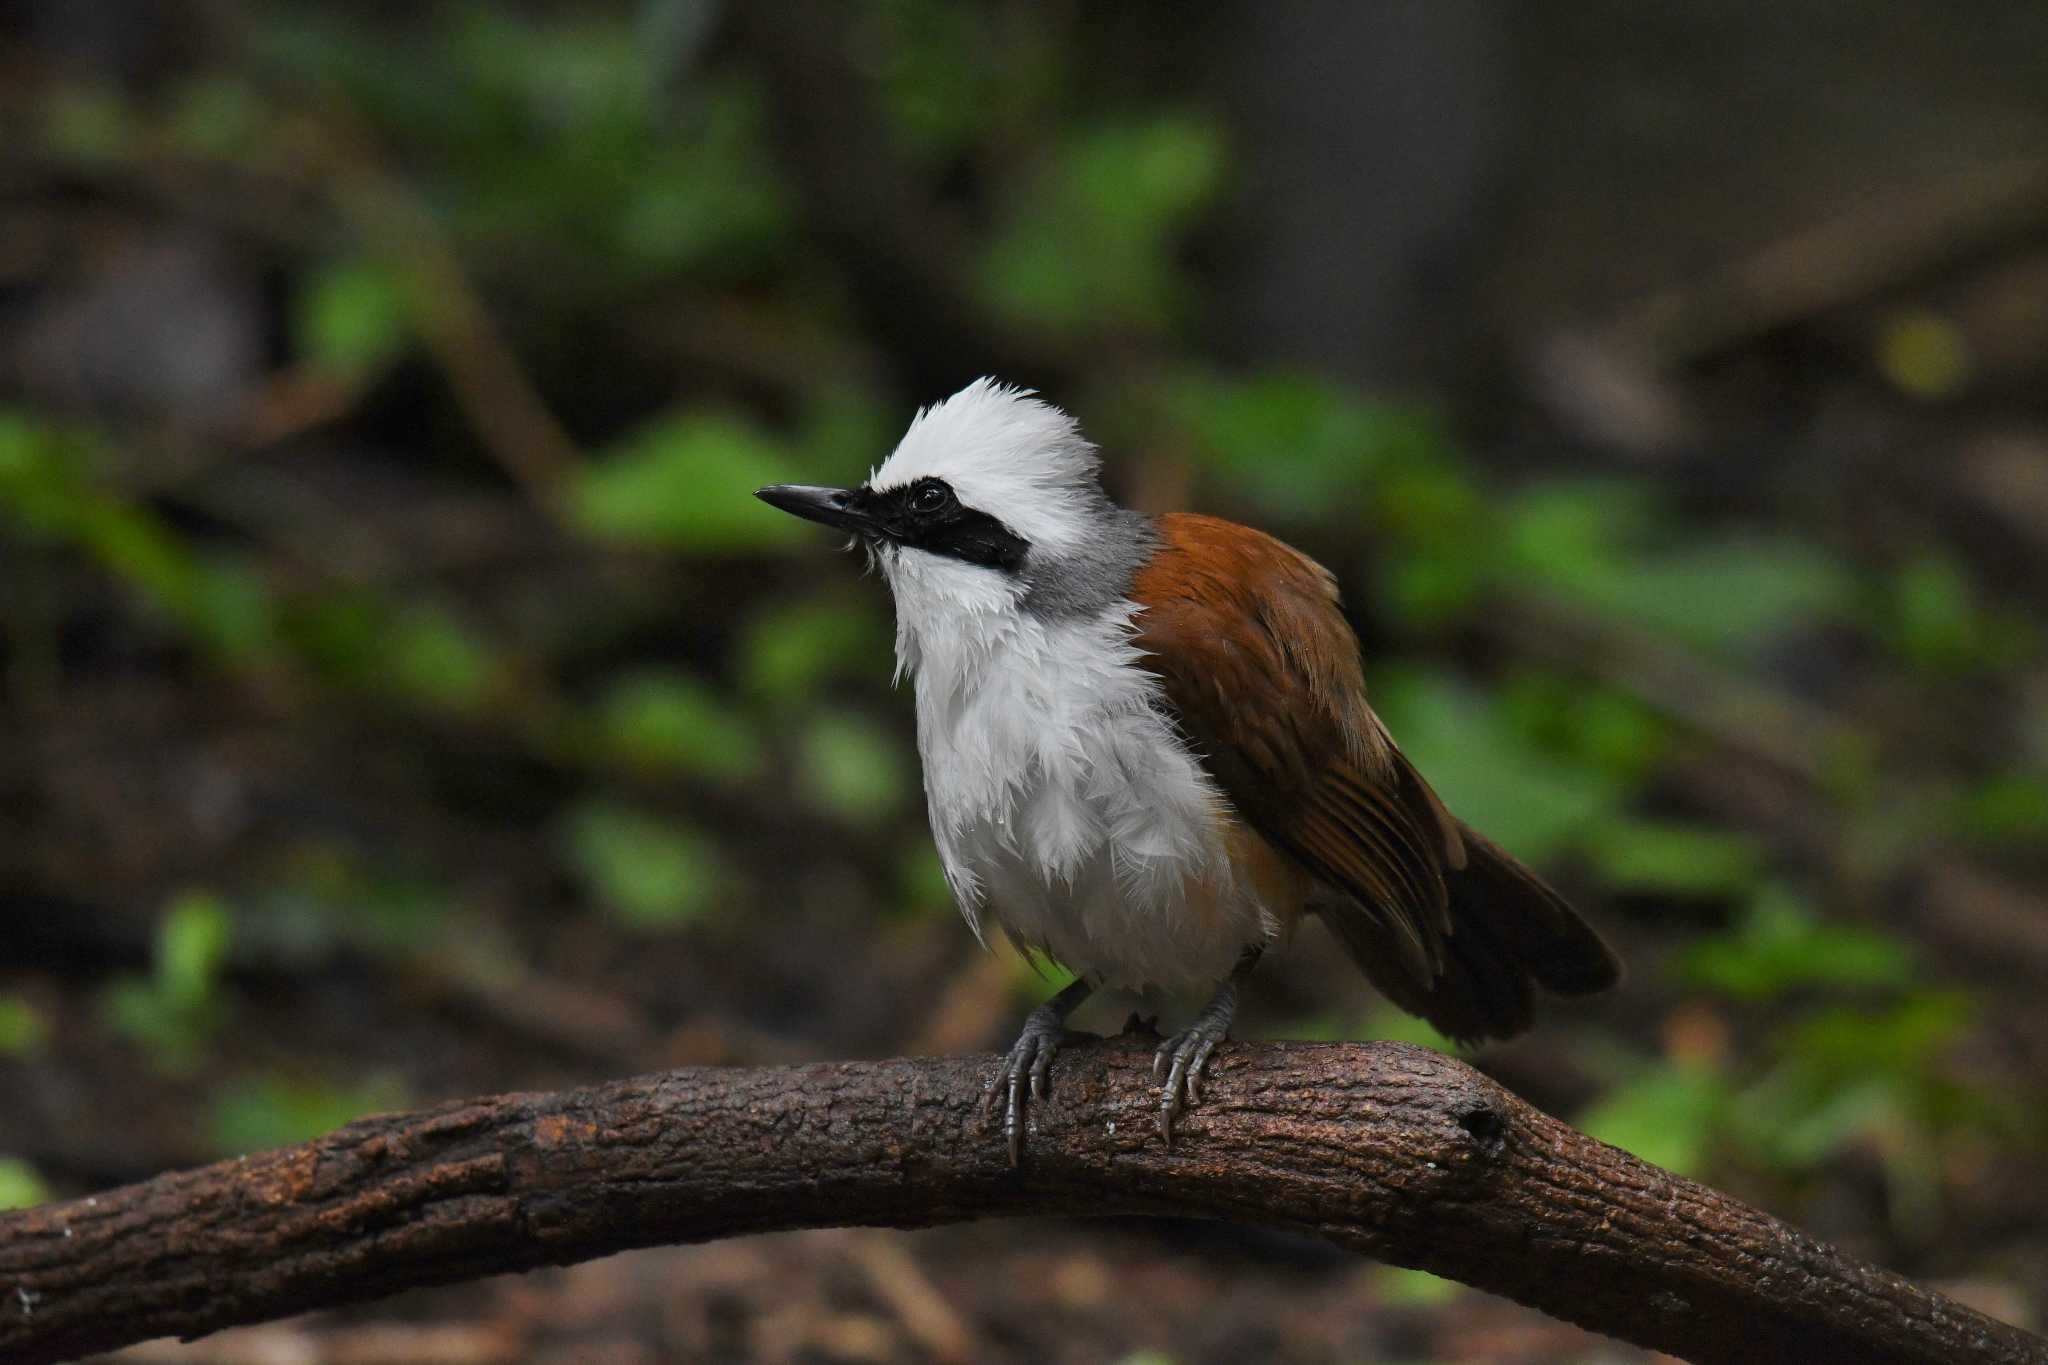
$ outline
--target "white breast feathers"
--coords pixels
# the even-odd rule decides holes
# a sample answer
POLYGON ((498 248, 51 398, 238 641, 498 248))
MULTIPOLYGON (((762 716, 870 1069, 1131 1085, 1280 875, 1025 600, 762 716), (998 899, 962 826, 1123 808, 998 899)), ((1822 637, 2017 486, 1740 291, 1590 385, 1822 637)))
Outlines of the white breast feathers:
POLYGON ((915 676, 919 740, 933 832, 952 890, 977 936, 989 916, 1016 941, 1110 987, 1209 990, 1229 972, 1244 948, 1275 937, 1276 921, 1262 910, 1248 881, 1235 877, 1224 843, 1233 823, 1226 803, 1162 711, 1157 680, 1140 666, 1131 638, 1135 605, 1124 600, 1088 617, 1048 620, 1018 609, 1017 589, 997 576, 924 554, 906 553, 883 560, 898 604, 898 670, 915 676))

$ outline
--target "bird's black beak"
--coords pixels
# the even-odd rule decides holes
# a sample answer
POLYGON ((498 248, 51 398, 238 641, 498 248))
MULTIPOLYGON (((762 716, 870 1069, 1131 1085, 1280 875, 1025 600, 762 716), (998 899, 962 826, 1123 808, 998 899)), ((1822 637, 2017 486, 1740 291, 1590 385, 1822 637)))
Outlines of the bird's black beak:
POLYGON ((873 533, 876 528, 873 520, 858 504, 857 490, 830 487, 795 485, 773 485, 756 490, 755 496, 772 506, 808 520, 858 533, 873 533))

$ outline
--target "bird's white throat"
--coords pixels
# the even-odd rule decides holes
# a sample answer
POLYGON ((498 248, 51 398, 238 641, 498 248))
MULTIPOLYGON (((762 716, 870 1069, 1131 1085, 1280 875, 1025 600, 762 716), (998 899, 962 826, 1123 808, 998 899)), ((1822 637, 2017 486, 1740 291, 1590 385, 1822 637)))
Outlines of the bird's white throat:
POLYGON ((1275 927, 1249 887, 1236 885, 1224 846, 1228 807, 1163 710, 1157 678, 1139 666, 1132 625, 1137 606, 1122 600, 1088 616, 1047 620, 1025 609, 1021 585, 991 570, 908 549, 890 549, 879 557, 896 599, 898 671, 914 675, 921 758, 933 831, 951 888, 978 935, 989 917, 1017 941, 1107 985, 1204 991, 1229 972, 1245 945, 1271 939, 1275 927))

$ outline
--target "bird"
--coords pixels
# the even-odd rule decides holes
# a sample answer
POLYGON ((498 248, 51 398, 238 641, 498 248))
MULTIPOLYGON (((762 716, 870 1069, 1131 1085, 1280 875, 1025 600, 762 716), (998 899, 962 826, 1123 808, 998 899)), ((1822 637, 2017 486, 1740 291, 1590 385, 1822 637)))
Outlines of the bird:
POLYGON ((1335 576, 1308 555, 1259 530, 1198 513, 1149 514, 1119 505, 1102 488, 1100 454, 1070 415, 1032 391, 985 377, 917 412, 895 448, 859 487, 770 485, 755 495, 777 509, 850 534, 892 591, 897 680, 913 680, 917 735, 932 834, 953 899, 984 946, 993 927, 1030 956, 1066 966, 1074 980, 1033 1010, 988 1083, 988 1104, 1001 1103, 1010 1164, 1020 1162, 1027 1104, 1045 1101, 1069 1014, 1098 989, 1207 996, 1190 1026, 1163 1039, 1154 1056, 1157 1128, 1168 1148, 1237 1012, 1239 989, 1255 964, 1311 914, 1382 994, 1460 1043, 1509 1037, 1531 1027, 1536 994, 1593 995, 1616 984, 1622 965, 1599 933, 1535 872, 1451 813, 1395 742, 1367 699, 1361 644, 1345 617, 1335 576))

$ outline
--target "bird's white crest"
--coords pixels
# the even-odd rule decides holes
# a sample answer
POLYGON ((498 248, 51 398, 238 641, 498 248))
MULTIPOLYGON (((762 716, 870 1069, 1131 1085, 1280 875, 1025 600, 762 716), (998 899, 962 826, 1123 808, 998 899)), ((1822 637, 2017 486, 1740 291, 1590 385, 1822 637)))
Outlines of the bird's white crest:
POLYGON ((1029 391, 984 376, 948 398, 919 411, 891 455, 869 476, 869 487, 879 490, 898 489, 928 476, 946 480, 962 504, 993 513, 1021 537, 1055 554, 1072 547, 1090 532, 1089 507, 1100 500, 1097 452, 1071 416, 1029 391))

